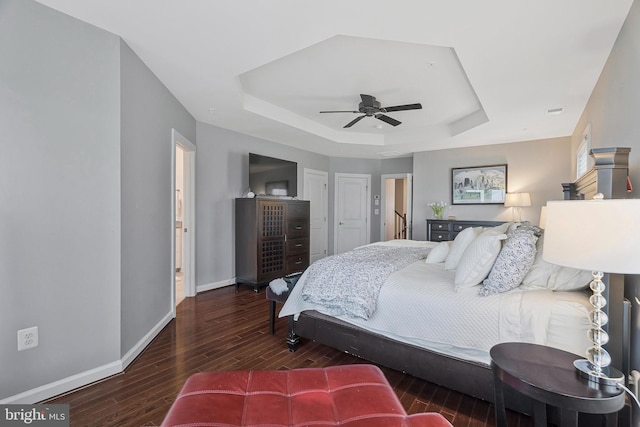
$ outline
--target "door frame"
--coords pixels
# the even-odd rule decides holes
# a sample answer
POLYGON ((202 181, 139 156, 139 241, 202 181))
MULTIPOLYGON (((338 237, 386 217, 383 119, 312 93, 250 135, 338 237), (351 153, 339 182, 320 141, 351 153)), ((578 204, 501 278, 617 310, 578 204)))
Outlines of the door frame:
POLYGON ((171 225, 171 305, 174 318, 176 314, 176 252, 175 229, 176 207, 175 187, 176 173, 176 150, 178 145, 184 152, 183 212, 183 235, 182 268, 185 297, 192 297, 196 295, 195 276, 195 260, 196 256, 195 241, 196 229, 195 225, 196 171, 196 146, 176 130, 172 128, 171 137, 171 216, 172 220, 171 225))
POLYGON ((339 173, 334 173, 334 219, 333 223, 334 235, 334 243, 333 254, 338 254, 338 233, 339 229, 338 225, 339 211, 339 202, 340 198, 338 180, 343 177, 358 178, 366 178, 366 220, 367 224, 366 231, 366 243, 370 243, 371 237, 371 175, 367 174, 339 173))
POLYGON ((407 180, 406 194, 407 200, 407 240, 412 239, 412 224, 413 202, 413 173, 404 173, 400 174, 385 174, 381 175, 381 190, 380 205, 381 219, 380 223, 381 231, 381 242, 386 234, 385 226, 386 190, 386 179, 401 179, 406 178, 407 180))

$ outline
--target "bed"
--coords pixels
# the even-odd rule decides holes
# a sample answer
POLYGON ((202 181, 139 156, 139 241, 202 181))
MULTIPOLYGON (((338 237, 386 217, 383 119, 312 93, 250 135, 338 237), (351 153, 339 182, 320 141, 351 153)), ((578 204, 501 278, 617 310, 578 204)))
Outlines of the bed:
MULTIPOLYGON (((278 315, 289 317, 289 332, 287 340, 290 350, 295 351, 302 337, 313 340, 374 362, 487 401, 493 401, 493 380, 489 364, 488 350, 498 342, 519 341, 543 344, 582 354, 589 344, 587 337, 589 306, 587 288, 590 273, 555 269, 556 279, 527 280, 528 285, 483 294, 484 283, 456 287, 456 269, 448 269, 445 262, 427 263, 424 257, 390 273, 380 288, 375 308, 368 319, 328 307, 304 294, 306 283, 312 272, 311 266, 302 276, 278 315)), ((393 248, 422 248, 428 257, 439 250, 440 242, 392 241, 365 246, 356 250, 379 250, 393 248)), ((539 250, 544 237, 543 230, 533 244, 538 249, 526 275, 547 274, 550 267, 544 264, 539 250)), ((530 414, 529 403, 512 393, 507 399, 507 407, 530 414)), ((474 241, 485 233, 508 234, 516 225, 507 224, 496 230, 474 230, 474 241)), ((596 172, 595 187, 601 192, 598 182, 612 183, 610 179, 599 178, 596 172)), ((580 187, 571 188, 572 194, 580 194, 580 187)), ((498 256, 506 244, 503 237, 498 256)), ((449 251, 453 249, 455 241, 450 244, 449 251)), ((464 259, 461 253, 458 263, 464 259)), ((493 266, 499 262, 496 256, 493 266)))
MULTIPOLYGON (((480 293, 483 287, 480 283, 470 286, 454 286, 458 269, 445 269, 445 262, 427 263, 423 257, 391 273, 380 289, 375 310, 368 319, 348 313, 336 314, 335 309, 306 299, 305 286, 314 271, 313 266, 303 274, 280 312, 280 316, 292 316, 289 340, 290 348, 294 350, 299 341, 296 336, 307 337, 355 355, 486 400, 492 400, 489 349, 498 342, 519 341, 550 345, 567 351, 578 352, 588 347, 587 335, 589 306, 587 293, 583 291, 556 291, 544 288, 516 289, 484 296, 480 293), (429 359, 445 357, 440 363, 429 359), (483 376, 473 372, 480 367, 483 376)), ((390 241, 356 249, 355 253, 380 248, 414 249, 421 246, 428 255, 451 242, 390 241)), ((587 286, 590 276, 588 271, 579 280, 581 290, 587 286)), ((480 233, 476 239, 485 237, 480 233)))

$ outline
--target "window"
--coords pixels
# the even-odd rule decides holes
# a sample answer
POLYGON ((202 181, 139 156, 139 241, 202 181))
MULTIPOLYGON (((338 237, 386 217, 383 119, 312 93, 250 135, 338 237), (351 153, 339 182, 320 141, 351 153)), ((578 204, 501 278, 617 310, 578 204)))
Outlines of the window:
POLYGON ((582 139, 578 147, 576 154, 576 178, 579 178, 586 173, 589 169, 589 160, 591 136, 591 125, 589 124, 585 130, 583 134, 582 139))

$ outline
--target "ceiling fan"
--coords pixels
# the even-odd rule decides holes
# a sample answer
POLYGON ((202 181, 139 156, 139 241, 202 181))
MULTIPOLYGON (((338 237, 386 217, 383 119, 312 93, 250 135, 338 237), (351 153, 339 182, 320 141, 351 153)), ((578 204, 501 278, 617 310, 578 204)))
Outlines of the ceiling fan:
POLYGON ((385 113, 397 111, 421 109, 422 105, 419 103, 387 107, 381 107, 379 100, 378 102, 374 96, 363 94, 359 94, 363 102, 360 102, 358 111, 320 111, 320 113, 362 113, 363 115, 359 116, 344 126, 344 128, 349 128, 365 117, 374 117, 393 126, 397 126, 403 123, 384 114, 385 113))

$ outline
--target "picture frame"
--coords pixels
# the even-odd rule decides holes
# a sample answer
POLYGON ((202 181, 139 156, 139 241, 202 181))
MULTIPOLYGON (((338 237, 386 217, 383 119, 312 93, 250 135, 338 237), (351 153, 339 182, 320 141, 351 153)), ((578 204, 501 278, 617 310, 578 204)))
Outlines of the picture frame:
POLYGON ((506 195, 507 183, 507 164, 453 168, 451 170, 451 197, 452 205, 474 205, 497 204, 504 204, 506 195))

